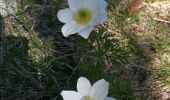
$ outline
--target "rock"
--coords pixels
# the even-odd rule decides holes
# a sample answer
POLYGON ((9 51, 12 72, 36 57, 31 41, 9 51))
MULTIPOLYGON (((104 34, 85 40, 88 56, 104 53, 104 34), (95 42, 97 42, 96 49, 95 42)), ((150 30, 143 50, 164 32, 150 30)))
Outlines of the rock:
POLYGON ((1 16, 6 17, 6 16, 16 14, 17 8, 17 0, 0 0, 0 12, 1 16))

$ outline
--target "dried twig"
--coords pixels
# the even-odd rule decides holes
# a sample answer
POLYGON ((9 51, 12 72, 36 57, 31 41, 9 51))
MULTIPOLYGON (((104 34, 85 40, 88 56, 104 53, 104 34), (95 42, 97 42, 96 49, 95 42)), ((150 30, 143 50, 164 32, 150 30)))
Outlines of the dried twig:
POLYGON ((163 22, 169 24, 170 24, 170 21, 165 20, 157 18, 154 18, 154 20, 161 22, 163 22))

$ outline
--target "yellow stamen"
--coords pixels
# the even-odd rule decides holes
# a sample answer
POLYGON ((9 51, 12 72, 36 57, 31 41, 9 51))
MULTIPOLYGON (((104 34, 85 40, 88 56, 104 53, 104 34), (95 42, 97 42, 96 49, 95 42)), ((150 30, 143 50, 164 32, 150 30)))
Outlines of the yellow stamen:
POLYGON ((90 9, 86 8, 81 8, 76 12, 75 17, 75 21, 78 25, 79 24, 83 25, 88 24, 89 21, 91 20, 93 15, 92 16, 92 11, 90 9))
POLYGON ((94 98, 87 96, 86 97, 85 96, 83 100, 94 100, 94 98))

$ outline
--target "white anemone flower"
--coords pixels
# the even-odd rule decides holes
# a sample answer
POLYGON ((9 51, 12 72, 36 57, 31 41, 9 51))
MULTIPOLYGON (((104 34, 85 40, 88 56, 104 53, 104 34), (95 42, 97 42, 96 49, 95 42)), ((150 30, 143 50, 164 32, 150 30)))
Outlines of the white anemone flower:
POLYGON ((95 25, 105 22, 108 18, 107 17, 106 6, 107 8, 107 2, 104 0, 68 0, 68 2, 69 8, 64 8, 66 9, 59 10, 57 16, 59 20, 65 24, 62 28, 62 32, 65 37, 69 36, 69 35, 77 33, 84 38, 87 39, 92 31, 95 25))
POLYGON ((91 86, 91 84, 88 79, 84 78, 86 77, 81 77, 78 79, 77 86, 77 91, 79 92, 73 91, 62 91, 61 94, 64 100, 116 100, 116 99, 109 97, 107 97, 108 92, 109 88, 109 83, 103 79, 100 80, 93 84, 95 85, 91 86))

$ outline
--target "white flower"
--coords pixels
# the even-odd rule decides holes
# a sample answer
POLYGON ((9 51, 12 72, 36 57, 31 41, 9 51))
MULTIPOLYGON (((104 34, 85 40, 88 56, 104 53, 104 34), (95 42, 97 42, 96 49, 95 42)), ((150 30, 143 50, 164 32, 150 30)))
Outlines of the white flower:
POLYGON ((103 79, 102 79, 98 81, 92 86, 91 85, 91 84, 88 79, 85 78, 85 77, 81 77, 78 79, 77 86, 77 91, 79 92, 73 91, 62 91, 61 94, 64 100, 116 100, 116 99, 109 97, 107 97, 109 87, 109 83, 107 82, 103 79))
POLYGON ((59 20, 65 24, 62 28, 62 32, 65 37, 66 37, 72 34, 78 33, 78 34, 86 39, 89 37, 90 33, 93 29, 95 25, 105 22, 107 19, 107 15, 106 11, 107 3, 105 0, 68 0, 69 8, 64 8, 66 9, 59 10, 57 16, 59 20))

